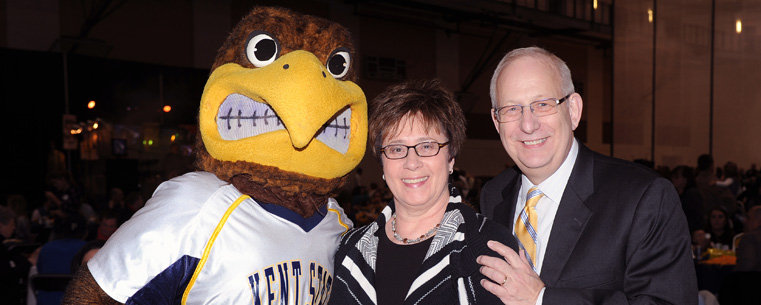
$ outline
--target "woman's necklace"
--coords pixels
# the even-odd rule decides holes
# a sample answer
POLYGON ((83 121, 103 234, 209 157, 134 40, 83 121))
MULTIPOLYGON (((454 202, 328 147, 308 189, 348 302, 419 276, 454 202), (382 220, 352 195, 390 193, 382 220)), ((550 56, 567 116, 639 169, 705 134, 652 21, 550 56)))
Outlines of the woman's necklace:
POLYGON ((392 231, 395 238, 399 241, 405 244, 414 244, 429 238, 439 229, 441 223, 439 223, 431 229, 425 234, 420 236, 420 237, 415 239, 411 239, 403 238, 398 235, 396 231, 396 221, 397 217, 395 213, 392 216, 392 231))

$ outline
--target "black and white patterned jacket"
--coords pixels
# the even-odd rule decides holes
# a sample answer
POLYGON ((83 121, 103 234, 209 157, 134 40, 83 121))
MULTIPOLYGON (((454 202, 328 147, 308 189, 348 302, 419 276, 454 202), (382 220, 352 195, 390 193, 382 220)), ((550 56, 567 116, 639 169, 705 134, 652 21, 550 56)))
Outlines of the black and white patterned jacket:
MULTIPOLYGON (((405 298, 404 304, 502 304, 497 298, 481 286, 480 280, 486 278, 480 273, 476 258, 480 255, 500 256, 486 246, 489 240, 495 240, 507 244, 515 241, 509 229, 486 218, 461 202, 461 198, 457 190, 450 186, 450 200, 438 231, 434 237, 424 259, 420 270, 405 298)), ((394 212, 393 199, 374 223, 348 231, 342 238, 336 255, 333 287, 329 304, 377 304, 375 285, 375 266, 378 243, 377 231, 385 227, 386 222, 394 212)))

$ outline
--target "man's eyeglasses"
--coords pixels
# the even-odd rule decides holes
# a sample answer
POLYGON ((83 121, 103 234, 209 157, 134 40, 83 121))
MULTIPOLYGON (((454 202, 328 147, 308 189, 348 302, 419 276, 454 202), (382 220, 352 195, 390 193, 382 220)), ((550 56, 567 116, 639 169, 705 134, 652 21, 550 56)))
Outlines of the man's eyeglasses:
POLYGON ((430 157, 435 156, 439 153, 441 148, 448 145, 449 142, 442 143, 432 142, 423 142, 412 146, 397 144, 388 145, 380 149, 387 158, 391 160, 402 159, 406 157, 410 148, 414 148, 417 155, 421 157, 430 157))
POLYGON ((557 113, 557 106, 567 100, 571 94, 569 94, 564 97, 559 99, 551 98, 535 101, 526 106, 520 105, 509 105, 494 109, 494 115, 496 120, 502 123, 515 121, 521 119, 523 112, 523 108, 529 107, 534 115, 538 117, 545 116, 557 113))

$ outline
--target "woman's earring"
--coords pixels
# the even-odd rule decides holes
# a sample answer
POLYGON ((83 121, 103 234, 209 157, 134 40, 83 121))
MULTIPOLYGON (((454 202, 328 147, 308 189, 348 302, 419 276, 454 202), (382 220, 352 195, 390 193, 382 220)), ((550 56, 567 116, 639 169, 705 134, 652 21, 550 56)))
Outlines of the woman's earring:
POLYGON ((384 175, 383 173, 382 178, 385 182, 385 174, 384 175))
POLYGON ((453 169, 450 169, 449 172, 450 176, 453 172, 453 169))

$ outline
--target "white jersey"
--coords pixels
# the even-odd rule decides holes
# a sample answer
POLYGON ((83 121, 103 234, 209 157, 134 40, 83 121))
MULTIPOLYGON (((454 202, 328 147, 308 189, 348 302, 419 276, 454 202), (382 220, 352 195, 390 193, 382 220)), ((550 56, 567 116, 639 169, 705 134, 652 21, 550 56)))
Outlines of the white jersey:
POLYGON ((307 231, 278 212, 269 212, 251 198, 242 194, 233 186, 206 172, 194 172, 162 183, 145 206, 119 228, 92 260, 88 261, 88 267, 99 286, 116 301, 131 304, 326 304, 333 282, 333 259, 341 235, 352 225, 334 199, 329 200, 325 215, 314 227, 307 231))

